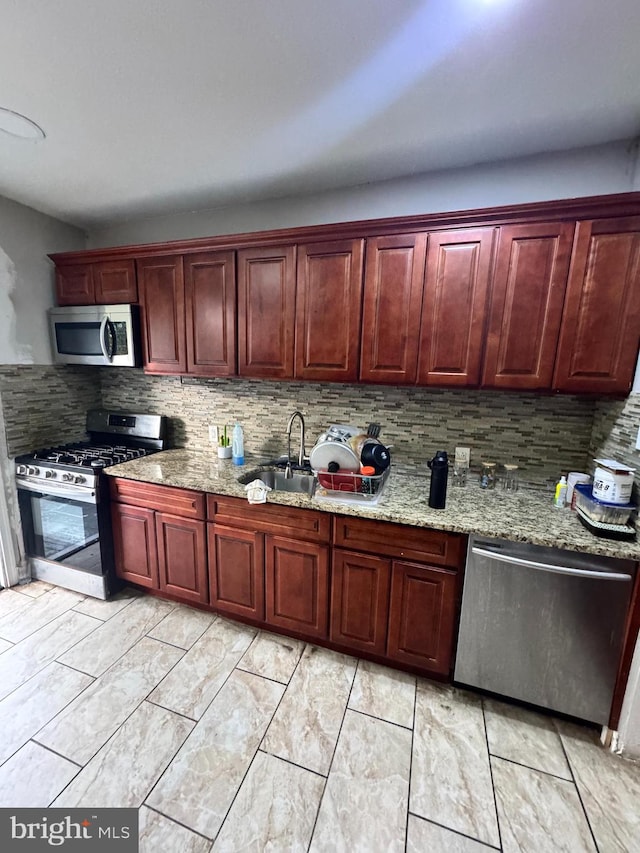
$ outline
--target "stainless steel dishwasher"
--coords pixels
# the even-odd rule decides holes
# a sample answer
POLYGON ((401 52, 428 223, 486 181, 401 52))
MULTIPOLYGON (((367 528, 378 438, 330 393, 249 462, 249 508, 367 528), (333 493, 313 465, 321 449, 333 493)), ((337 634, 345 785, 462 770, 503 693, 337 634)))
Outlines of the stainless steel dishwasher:
POLYGON ((471 536, 469 543, 454 679, 458 683, 471 686, 603 725, 608 722, 635 572, 635 562, 588 555, 576 552, 471 536))

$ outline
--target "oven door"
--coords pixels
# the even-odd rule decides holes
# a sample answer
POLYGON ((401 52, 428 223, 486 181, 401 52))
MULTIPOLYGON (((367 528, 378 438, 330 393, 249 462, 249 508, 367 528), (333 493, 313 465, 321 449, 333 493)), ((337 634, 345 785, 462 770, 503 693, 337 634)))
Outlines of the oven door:
POLYGON ((102 575, 104 571, 101 555, 98 503, 96 490, 83 489, 63 484, 48 485, 44 491, 42 483, 31 482, 26 479, 18 479, 17 483, 21 517, 26 551, 29 558, 37 558, 72 567, 91 574, 102 575))

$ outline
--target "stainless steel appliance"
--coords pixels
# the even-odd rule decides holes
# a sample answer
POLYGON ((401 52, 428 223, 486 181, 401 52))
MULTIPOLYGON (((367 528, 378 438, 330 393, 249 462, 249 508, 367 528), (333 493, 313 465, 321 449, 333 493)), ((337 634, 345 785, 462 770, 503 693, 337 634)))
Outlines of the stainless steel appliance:
POLYGON ((101 474, 104 468, 161 450, 164 446, 165 420, 162 416, 91 410, 87 416, 88 441, 40 450, 16 459, 16 480, 26 554, 29 559, 32 576, 83 593, 105 599, 118 589, 119 583, 114 573, 113 546, 107 481, 101 474))
POLYGON ((608 722, 635 572, 635 562, 600 557, 569 551, 471 536, 466 569, 454 681, 603 725, 608 722))
POLYGON ((135 366, 140 363, 139 328, 137 306, 129 305, 96 305, 92 306, 73 306, 49 309, 49 318, 53 355, 56 363, 107 366, 135 366))

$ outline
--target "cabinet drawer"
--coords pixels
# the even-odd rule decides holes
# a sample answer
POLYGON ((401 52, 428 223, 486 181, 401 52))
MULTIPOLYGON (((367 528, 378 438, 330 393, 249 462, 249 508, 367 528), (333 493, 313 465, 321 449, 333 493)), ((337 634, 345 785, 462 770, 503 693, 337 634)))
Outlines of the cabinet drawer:
POLYGON ((466 544, 466 536, 462 534, 455 534, 425 528, 421 528, 387 522, 382 522, 346 517, 334 516, 333 544, 339 547, 381 555, 414 560, 423 560, 433 564, 458 568, 463 560, 466 544))
POLYGON ((329 542, 330 534, 330 514, 280 505, 266 504, 250 505, 246 500, 207 494, 207 517, 218 524, 255 531, 267 532, 285 536, 291 536, 313 542, 329 542))
POLYGON ((110 482, 110 492, 112 500, 149 508, 162 512, 166 512, 183 517, 203 520, 205 516, 205 493, 119 478, 112 478, 110 482))

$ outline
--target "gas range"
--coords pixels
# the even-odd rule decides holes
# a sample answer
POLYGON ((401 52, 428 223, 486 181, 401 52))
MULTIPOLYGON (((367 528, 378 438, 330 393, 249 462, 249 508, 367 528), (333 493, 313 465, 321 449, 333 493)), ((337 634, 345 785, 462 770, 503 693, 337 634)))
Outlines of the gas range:
POLYGON ((160 447, 129 446, 124 444, 107 444, 88 441, 44 449, 16 458, 16 474, 46 481, 73 483, 90 487, 94 486, 100 473, 104 468, 142 457, 161 449, 160 447))
POLYGON ((54 488, 57 483, 73 484, 84 489, 92 489, 97 486, 99 475, 104 468, 145 456, 163 449, 165 426, 162 416, 125 414, 92 409, 87 415, 87 429, 89 440, 39 450, 16 458, 16 475, 19 481, 28 479, 32 484, 40 485, 44 489, 48 483, 54 488))
POLYGON ((108 485, 100 473, 106 467, 142 457, 164 449, 165 419, 160 416, 93 410, 87 414, 88 440, 39 450, 16 458, 16 482, 25 546, 32 576, 63 587, 101 598, 107 598, 122 585, 115 572, 108 485))

